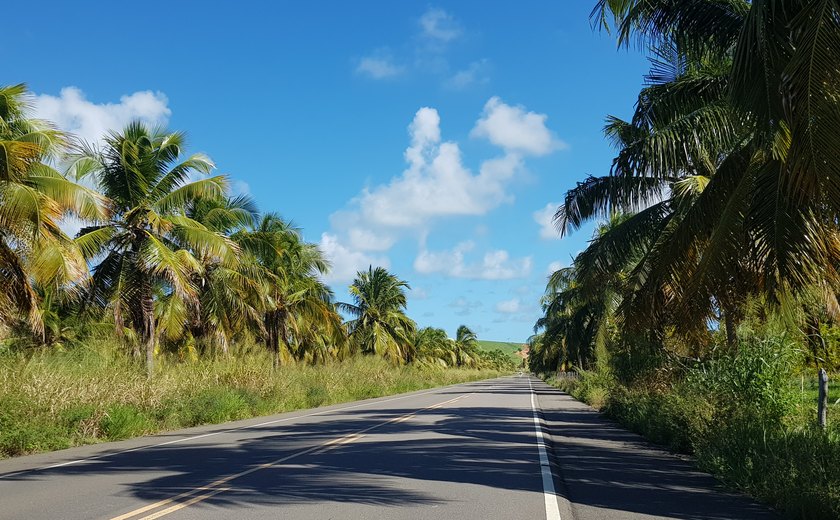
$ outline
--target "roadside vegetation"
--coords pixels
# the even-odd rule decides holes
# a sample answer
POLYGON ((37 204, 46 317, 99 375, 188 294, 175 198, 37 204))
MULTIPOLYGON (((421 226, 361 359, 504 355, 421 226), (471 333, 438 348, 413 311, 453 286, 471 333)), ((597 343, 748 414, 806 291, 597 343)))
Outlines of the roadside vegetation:
POLYGON ((522 352, 526 344, 520 343, 483 340, 478 340, 478 348, 490 352, 499 350, 509 355, 518 365, 522 363, 523 359, 523 355, 522 352))
POLYGON ((87 143, 31 117, 31 97, 24 85, 0 86, 0 288, 0 455, 12 455, 304 407, 486 377, 513 370, 515 364, 501 352, 479 350, 474 332, 463 325, 453 340, 441 329, 420 329, 406 314, 408 283, 379 266, 358 273, 350 288, 352 302, 338 303, 324 279, 331 266, 316 244, 306 242, 300 230, 277 214, 261 212, 248 196, 230 194, 227 176, 214 174, 214 162, 204 153, 187 153, 186 135, 133 122, 102 137, 99 143, 87 143), (65 231, 77 223, 80 230, 70 235, 65 231))
POLYGON ((167 356, 159 360, 154 379, 150 380, 131 358, 114 352, 111 338, 89 341, 82 347, 65 352, 44 352, 2 356, 0 360, 0 457, 66 448, 76 445, 115 440, 181 428, 228 421, 495 377, 507 372, 490 369, 460 368, 434 368, 414 363, 397 365, 377 356, 356 356, 344 361, 331 360, 321 364, 290 364, 271 370, 272 359, 263 346, 235 347, 235 351, 215 359, 201 358, 191 362, 181 362, 167 356))
POLYGON ((549 279, 528 357, 531 369, 634 430, 677 451, 693 454, 699 465, 731 485, 772 504, 793 519, 840 518, 840 393, 836 384, 831 387, 827 429, 817 427, 816 374, 823 368, 835 382, 840 376, 840 308, 838 304, 840 252, 840 131, 840 5, 831 1, 598 1, 592 22, 616 36, 620 46, 638 45, 649 52, 651 67, 630 119, 608 116, 604 132, 617 150, 610 172, 587 178, 567 193, 554 219, 563 236, 594 220, 598 225, 587 248, 549 279))

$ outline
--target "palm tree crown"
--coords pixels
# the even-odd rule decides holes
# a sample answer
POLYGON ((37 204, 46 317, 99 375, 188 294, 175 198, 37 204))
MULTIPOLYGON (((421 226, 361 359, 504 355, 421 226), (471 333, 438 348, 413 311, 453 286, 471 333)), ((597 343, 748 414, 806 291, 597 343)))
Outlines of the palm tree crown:
POLYGON ((404 314, 407 304, 406 291, 409 287, 408 283, 392 274, 382 267, 371 267, 366 271, 360 271, 350 288, 350 292, 354 300, 354 304, 344 304, 340 307, 354 318, 348 323, 351 339, 363 353, 375 353, 387 357, 395 362, 401 363, 411 360, 413 356, 410 338, 416 327, 413 321, 404 314))
POLYGON ((126 321, 146 346, 147 367, 151 374, 156 339, 155 296, 172 294, 191 304, 196 303, 197 293, 192 276, 203 268, 198 258, 215 258, 223 262, 235 262, 238 248, 232 241, 187 215, 188 207, 200 199, 222 198, 228 185, 223 175, 191 181, 192 174, 209 174, 214 166, 210 159, 199 153, 181 160, 185 134, 164 132, 136 122, 130 124, 120 133, 110 133, 101 149, 87 146, 76 156, 72 169, 79 176, 92 175, 101 190, 108 198, 114 210, 113 218, 82 229, 76 241, 87 259, 102 259, 93 269, 93 283, 88 300, 103 307, 112 306, 117 327, 122 327, 126 321))

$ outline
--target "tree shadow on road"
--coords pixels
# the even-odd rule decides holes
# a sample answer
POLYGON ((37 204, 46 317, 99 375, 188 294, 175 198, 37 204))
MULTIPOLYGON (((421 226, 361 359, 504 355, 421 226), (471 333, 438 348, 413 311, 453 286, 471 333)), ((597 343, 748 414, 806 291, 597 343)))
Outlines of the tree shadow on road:
MULTIPOLYGON (((14 480, 31 482, 67 476, 104 475, 133 480, 120 492, 149 503, 170 498, 236 473, 281 459, 336 439, 362 432, 364 436, 348 443, 300 455, 224 483, 229 489, 191 506, 227 508, 258 505, 285 506, 352 504, 393 507, 426 507, 453 501, 451 490, 460 485, 480 486, 490 493, 517 491, 534 494, 534 506, 542 507, 542 485, 530 402, 520 394, 530 394, 524 378, 471 384, 467 393, 479 393, 484 403, 478 407, 469 397, 441 408, 420 410, 386 402, 352 410, 337 410, 320 415, 272 425, 249 427, 202 440, 107 455, 87 462, 16 476, 14 480), (404 421, 395 421, 410 414, 415 414, 404 421)), ((537 381, 533 382, 545 419, 554 435, 553 457, 562 469, 558 489, 582 512, 598 518, 632 519, 635 514, 688 520, 776 518, 748 500, 719 491, 713 478, 694 469, 690 464, 645 444, 640 438, 607 422, 591 409, 537 381)), ((447 389, 434 395, 462 394, 466 392, 447 389)))

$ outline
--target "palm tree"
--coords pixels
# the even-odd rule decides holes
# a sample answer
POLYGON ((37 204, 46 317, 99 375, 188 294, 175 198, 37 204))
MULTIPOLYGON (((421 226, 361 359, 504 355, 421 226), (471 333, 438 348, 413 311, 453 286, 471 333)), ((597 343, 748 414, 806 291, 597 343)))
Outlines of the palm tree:
MULTIPOLYGON (((553 369, 575 367, 585 369, 606 355, 612 329, 618 324, 625 325, 627 320, 620 312, 620 306, 632 291, 628 287, 632 280, 631 276, 643 259, 639 252, 645 250, 645 241, 635 242, 630 238, 638 238, 639 233, 634 226, 635 215, 614 214, 609 221, 597 227, 589 246, 576 257, 572 266, 558 270, 550 276, 542 302, 544 314, 535 324, 535 332, 543 332, 534 338, 535 363, 553 369), (551 362, 540 358, 549 352, 556 358, 551 362)), ((648 332, 657 333, 658 328, 648 332)))
POLYGON ((458 366, 472 366, 476 364, 478 343, 476 334, 465 325, 460 325, 456 332, 455 345, 457 348, 457 362, 458 366))
POLYGON ((405 290, 409 288, 408 283, 392 274, 382 267, 371 267, 366 271, 359 271, 356 278, 350 288, 350 292, 354 300, 353 304, 342 304, 340 308, 354 318, 347 324, 351 340, 362 353, 382 355, 396 363, 403 363, 411 360, 413 356, 411 338, 416 328, 415 324, 405 313, 407 303, 405 290))
POLYGON ((106 218, 108 210, 103 197, 59 174, 51 165, 58 160, 68 144, 68 137, 45 122, 29 118, 31 108, 26 85, 0 86, 0 284, 5 288, 0 293, 0 323, 9 323, 24 315, 33 331, 43 332, 43 323, 39 312, 36 286, 52 292, 59 290, 75 295, 88 279, 87 266, 78 249, 60 228, 60 220, 67 214, 89 219, 106 218))
MULTIPOLYGON (((727 0, 723 1, 599 0, 593 14, 606 27, 617 27, 620 45, 639 41, 653 49, 672 48, 686 67, 698 69, 710 61, 720 70, 696 85, 720 96, 692 101, 684 95, 692 91, 667 88, 672 103, 656 103, 665 111, 675 108, 687 114, 718 107, 721 116, 696 125, 693 134, 679 131, 663 136, 661 150, 694 150, 694 143, 719 142, 708 150, 713 152, 708 182, 681 230, 674 229, 673 248, 660 248, 658 255, 667 259, 666 249, 688 259, 693 248, 694 266, 690 275, 681 277, 678 299, 711 293, 734 283, 749 286, 752 282, 772 302, 818 287, 837 286, 840 251, 836 224, 840 215, 840 157, 836 152, 840 145, 840 67, 840 5, 831 0, 808 2, 727 0)), ((687 154, 648 153, 656 149, 649 146, 645 154, 650 161, 624 161, 626 175, 661 180, 675 173, 666 160, 687 154)), ((688 262, 672 262, 667 268, 673 280, 688 262)), ((724 293, 713 299, 725 306, 738 306, 724 293)), ((829 307, 837 307, 833 291, 823 290, 829 307)), ((724 313, 738 316, 737 308, 724 313)), ((662 279, 654 275, 654 285, 662 279)))
POLYGON ((275 367, 296 357, 302 359, 308 357, 321 361, 328 355, 341 355, 345 340, 340 316, 333 301, 333 293, 319 278, 328 271, 329 265, 317 245, 304 242, 298 230, 275 214, 265 214, 253 229, 235 234, 232 238, 240 244, 243 250, 254 256, 262 271, 261 278, 265 284, 267 301, 263 311, 262 322, 265 332, 265 341, 274 354, 272 363, 275 367))
POLYGON ((444 330, 430 327, 426 327, 416 331, 412 347, 415 354, 414 361, 434 365, 445 367, 458 365, 458 358, 454 341, 449 338, 444 330))
POLYGON ((156 337, 155 301, 172 294, 187 305, 195 305, 198 295, 193 276, 203 270, 199 258, 214 258, 221 262, 235 262, 238 248, 232 241, 187 215, 188 208, 199 199, 222 198, 228 183, 223 175, 194 180, 189 177, 195 173, 209 174, 215 166, 204 154, 195 154, 182 160, 185 137, 183 133, 167 133, 158 129, 151 129, 139 122, 132 122, 121 132, 109 133, 101 148, 84 145, 71 168, 79 177, 91 175, 113 207, 114 216, 83 229, 76 241, 87 259, 100 262, 93 268, 93 282, 87 301, 102 307, 111 306, 116 326, 120 332, 127 321, 145 346, 146 367, 150 378, 154 368, 156 337))
MULTIPOLYGON (((219 348, 225 354, 234 336, 248 330, 260 322, 266 295, 261 270, 254 257, 241 250, 240 255, 232 262, 225 261, 206 252, 194 255, 202 267, 191 275, 198 294, 193 305, 179 297, 178 293, 171 293, 159 299, 156 311, 160 335, 180 347, 194 347, 219 348)), ((235 235, 253 225, 258 216, 256 205, 250 197, 240 196, 228 198, 197 199, 188 206, 186 213, 188 217, 225 236, 235 235)))

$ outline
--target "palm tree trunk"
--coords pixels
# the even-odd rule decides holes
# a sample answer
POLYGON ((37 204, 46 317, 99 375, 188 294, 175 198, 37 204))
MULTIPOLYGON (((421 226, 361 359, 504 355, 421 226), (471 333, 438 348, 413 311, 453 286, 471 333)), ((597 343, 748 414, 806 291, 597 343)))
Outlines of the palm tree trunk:
POLYGON ((279 369, 280 362, 281 344, 288 352, 289 348, 286 325, 286 315, 285 311, 277 311, 278 315, 277 319, 278 329, 278 339, 277 346, 274 358, 274 367, 279 369))
POLYGON ((154 303, 151 286, 148 280, 142 281, 141 296, 141 306, 142 320, 141 337, 145 345, 147 377, 152 378, 154 370, 155 328, 154 309, 154 303))
POLYGON ((726 331, 727 344, 730 349, 737 349, 737 344, 736 323, 732 311, 724 311, 725 333, 726 331))
POLYGON ((826 348, 825 343, 820 330, 820 322, 819 317, 812 312, 807 312, 805 322, 805 329, 807 341, 811 356, 815 364, 818 368, 823 366, 828 360, 828 352, 826 348))
POLYGON ((270 311, 265 314, 264 321, 266 329, 266 345, 272 354, 272 368, 277 369, 278 347, 277 326, 275 314, 276 311, 270 311))

